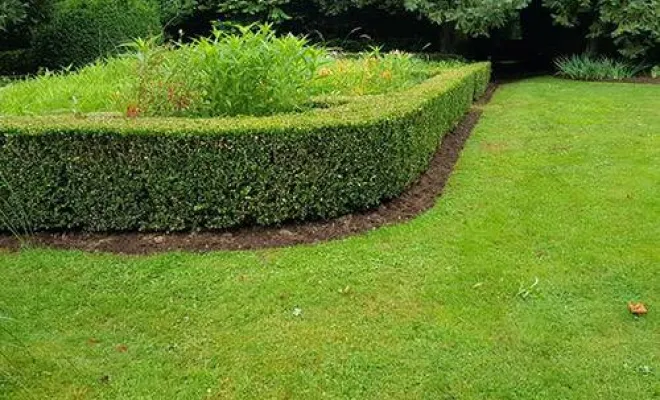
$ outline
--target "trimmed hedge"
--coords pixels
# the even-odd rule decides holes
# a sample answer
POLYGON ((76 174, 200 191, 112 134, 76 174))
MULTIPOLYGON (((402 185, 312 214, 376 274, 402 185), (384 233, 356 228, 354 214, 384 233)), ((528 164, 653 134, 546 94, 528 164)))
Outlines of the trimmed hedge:
POLYGON ((51 20, 36 31, 33 41, 33 46, 40 67, 59 68, 70 66, 81 66, 102 57, 117 53, 120 46, 138 37, 147 37, 161 33, 160 12, 157 6, 148 0, 66 0, 56 3, 51 20))
POLYGON ((301 113, 258 118, 252 117, 209 119, 146 118, 132 119, 103 116, 81 118, 59 116, 0 118, 0 198, 8 199, 0 205, 0 229, 9 230, 26 226, 34 230, 80 229, 92 231, 216 229, 253 224, 268 225, 290 220, 329 218, 374 206, 401 193, 425 170, 443 135, 456 124, 478 96, 485 91, 490 75, 490 64, 483 63, 466 66, 434 77, 411 89, 385 95, 359 97, 345 105, 301 113))

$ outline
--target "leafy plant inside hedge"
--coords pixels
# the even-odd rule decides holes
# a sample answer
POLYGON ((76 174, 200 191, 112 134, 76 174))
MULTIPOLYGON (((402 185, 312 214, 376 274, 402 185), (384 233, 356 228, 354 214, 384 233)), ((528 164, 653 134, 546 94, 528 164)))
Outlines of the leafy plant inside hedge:
POLYGON ((462 65, 456 62, 426 62, 402 52, 383 53, 379 49, 352 56, 332 53, 323 48, 309 45, 305 39, 291 36, 276 37, 270 25, 254 25, 246 27, 235 27, 233 31, 216 31, 211 38, 203 38, 189 44, 159 45, 159 39, 139 39, 123 47, 129 54, 94 63, 79 69, 50 72, 18 82, 0 91, 0 114, 9 115, 79 114, 109 112, 133 117, 158 116, 195 117, 228 116, 243 114, 260 115, 302 110, 322 104, 340 104, 345 96, 372 95, 397 91, 410 87, 438 73, 462 65))
POLYGON ((306 39, 289 35, 278 37, 270 24, 261 25, 237 26, 235 32, 215 28, 210 38, 201 38, 188 45, 177 45, 175 49, 153 45, 154 41, 139 41, 133 46, 137 50, 138 68, 137 86, 133 92, 136 107, 146 115, 168 116, 173 115, 201 116, 264 115, 301 109, 311 100, 311 83, 321 63, 329 61, 325 49, 308 44, 306 39))

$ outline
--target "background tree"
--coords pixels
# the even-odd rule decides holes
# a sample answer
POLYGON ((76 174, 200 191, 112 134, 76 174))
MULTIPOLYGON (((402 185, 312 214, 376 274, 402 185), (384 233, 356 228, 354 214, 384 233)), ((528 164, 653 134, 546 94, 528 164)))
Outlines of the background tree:
POLYGON ((0 30, 5 32, 33 26, 41 22, 47 14, 50 6, 50 0, 0 0, 0 30))
POLYGON ((569 27, 588 24, 590 33, 591 39, 608 38, 614 42, 622 55, 628 58, 640 58, 660 46, 660 0, 544 0, 544 5, 551 10, 556 23, 569 27))
POLYGON ((27 16, 28 4, 20 0, 0 0, 0 30, 5 31, 11 26, 23 22, 27 16))

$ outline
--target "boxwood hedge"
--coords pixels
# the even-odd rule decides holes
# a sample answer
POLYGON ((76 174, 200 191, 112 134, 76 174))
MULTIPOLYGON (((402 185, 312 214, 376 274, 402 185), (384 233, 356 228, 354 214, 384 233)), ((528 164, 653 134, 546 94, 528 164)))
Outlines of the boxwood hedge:
POLYGON ((476 97, 485 91, 490 75, 490 64, 483 63, 465 66, 436 76, 410 89, 385 95, 364 96, 338 106, 295 114, 285 114, 268 117, 246 117, 215 119, 147 118, 132 119, 99 115, 86 116, 0 117, 0 199, 0 229, 62 230, 75 229, 94 231, 218 229, 250 224, 268 225, 290 220, 329 218, 374 206, 385 199, 396 197, 424 171, 442 136, 457 123, 476 97))

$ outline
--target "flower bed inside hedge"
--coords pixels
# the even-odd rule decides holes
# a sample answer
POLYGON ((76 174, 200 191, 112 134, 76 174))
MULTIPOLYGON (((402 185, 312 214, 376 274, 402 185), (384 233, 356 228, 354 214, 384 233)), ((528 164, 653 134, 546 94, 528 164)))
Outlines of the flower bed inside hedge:
POLYGON ((441 138, 455 125, 469 108, 473 100, 485 91, 490 78, 490 64, 480 62, 445 72, 409 89, 384 95, 357 97, 342 105, 300 113, 270 116, 205 119, 175 118, 122 118, 99 115, 80 118, 73 116, 11 117, 0 118, 0 230, 55 230, 78 229, 94 231, 219 229, 253 224, 269 225, 291 220, 330 218, 371 207, 400 194, 424 171, 441 138))

